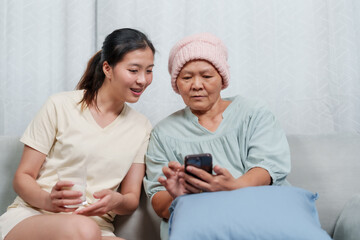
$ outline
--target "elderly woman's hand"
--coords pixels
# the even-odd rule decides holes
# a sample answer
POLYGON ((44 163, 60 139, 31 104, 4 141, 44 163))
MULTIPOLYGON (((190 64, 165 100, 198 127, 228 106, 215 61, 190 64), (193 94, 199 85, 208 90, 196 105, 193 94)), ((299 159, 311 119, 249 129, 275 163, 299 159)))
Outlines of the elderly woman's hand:
POLYGON ((195 167, 189 166, 187 168, 188 171, 195 175, 201 179, 198 179, 187 174, 183 174, 183 176, 185 181, 184 185, 186 190, 191 193, 210 192, 222 191, 226 191, 236 189, 236 180, 227 169, 220 167, 216 165, 213 169, 216 175, 212 175, 201 169, 195 167))
POLYGON ((184 173, 183 177, 185 181, 184 185, 186 190, 191 193, 197 193, 205 191, 212 192, 233 190, 245 187, 254 186, 267 185, 272 184, 272 179, 268 171, 260 167, 255 167, 246 172, 245 174, 236 179, 231 174, 227 169, 216 166, 213 169, 216 175, 212 175, 201 169, 194 167, 188 166, 187 170, 200 178, 200 180, 184 173))
POLYGON ((180 196, 185 194, 189 192, 185 189, 184 183, 184 179, 179 175, 184 172, 184 168, 180 163, 176 162, 171 162, 167 165, 169 166, 164 166, 162 170, 166 178, 166 179, 163 177, 159 177, 158 181, 166 188, 169 193, 174 199, 179 196, 180 196))

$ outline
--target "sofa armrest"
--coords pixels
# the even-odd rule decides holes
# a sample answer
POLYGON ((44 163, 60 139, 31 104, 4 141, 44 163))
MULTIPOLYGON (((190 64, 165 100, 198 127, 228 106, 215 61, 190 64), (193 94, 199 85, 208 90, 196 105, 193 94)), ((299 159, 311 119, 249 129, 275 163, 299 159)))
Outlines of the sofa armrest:
POLYGON ((358 183, 359 178, 358 174, 360 171, 360 135, 311 135, 307 136, 303 135, 289 135, 288 139, 290 147, 292 162, 292 170, 288 178, 289 182, 294 186, 301 187, 310 191, 319 193, 319 198, 316 203, 322 227, 332 236, 337 218, 345 204, 355 193, 360 191, 358 183))

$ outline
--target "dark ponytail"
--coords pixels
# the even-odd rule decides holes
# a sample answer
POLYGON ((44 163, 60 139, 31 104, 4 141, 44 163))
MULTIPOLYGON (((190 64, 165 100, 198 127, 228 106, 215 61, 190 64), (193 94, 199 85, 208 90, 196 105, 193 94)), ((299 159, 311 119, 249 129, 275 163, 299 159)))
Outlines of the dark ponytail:
POLYGON ((101 50, 96 53, 88 62, 87 67, 76 88, 80 90, 85 90, 83 98, 80 102, 82 110, 87 106, 94 104, 97 108, 96 100, 98 92, 102 85, 105 79, 105 75, 102 68, 104 61, 107 61, 110 66, 113 67, 124 58, 127 53, 140 49, 144 49, 148 47, 152 50, 153 54, 155 54, 155 48, 149 39, 141 32, 137 30, 128 28, 120 29, 114 31, 106 37, 101 50))
POLYGON ((79 89, 83 89, 85 90, 84 95, 81 101, 80 102, 82 105, 82 110, 86 107, 84 106, 88 106, 95 100, 96 103, 96 98, 98 91, 102 85, 105 78, 105 75, 102 69, 101 56, 101 50, 100 50, 90 59, 87 65, 87 67, 76 88, 79 89))

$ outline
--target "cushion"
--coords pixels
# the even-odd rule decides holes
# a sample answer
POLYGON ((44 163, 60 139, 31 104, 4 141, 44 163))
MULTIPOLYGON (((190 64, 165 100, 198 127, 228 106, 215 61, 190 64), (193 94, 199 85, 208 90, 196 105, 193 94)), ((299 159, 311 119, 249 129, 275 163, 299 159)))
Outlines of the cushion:
POLYGON ((359 240, 360 238, 360 194, 358 194, 351 198, 346 204, 340 215, 338 220, 337 221, 334 232, 334 240, 359 240))
POLYGON ((199 239, 231 239, 284 240, 295 240, 299 239, 304 240, 308 239, 327 240, 331 239, 329 235, 322 229, 319 222, 318 215, 315 205, 317 195, 303 189, 290 186, 260 186, 258 187, 249 187, 232 191, 227 191, 186 195, 176 198, 173 202, 170 208, 171 215, 169 221, 169 228, 170 240, 199 239))

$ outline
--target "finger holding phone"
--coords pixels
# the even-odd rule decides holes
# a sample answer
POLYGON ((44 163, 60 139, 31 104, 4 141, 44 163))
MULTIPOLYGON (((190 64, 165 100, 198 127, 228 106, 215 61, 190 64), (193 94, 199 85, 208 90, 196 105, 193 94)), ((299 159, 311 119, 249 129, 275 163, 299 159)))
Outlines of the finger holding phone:
POLYGON ((215 175, 212 175, 212 158, 211 154, 207 153, 208 154, 203 154, 189 155, 185 157, 185 171, 184 178, 185 182, 184 184, 186 189, 191 193, 197 193, 205 191, 210 192, 220 191, 231 190, 235 189, 236 180, 227 169, 223 168, 219 166, 215 166, 213 170, 214 170, 215 175))

